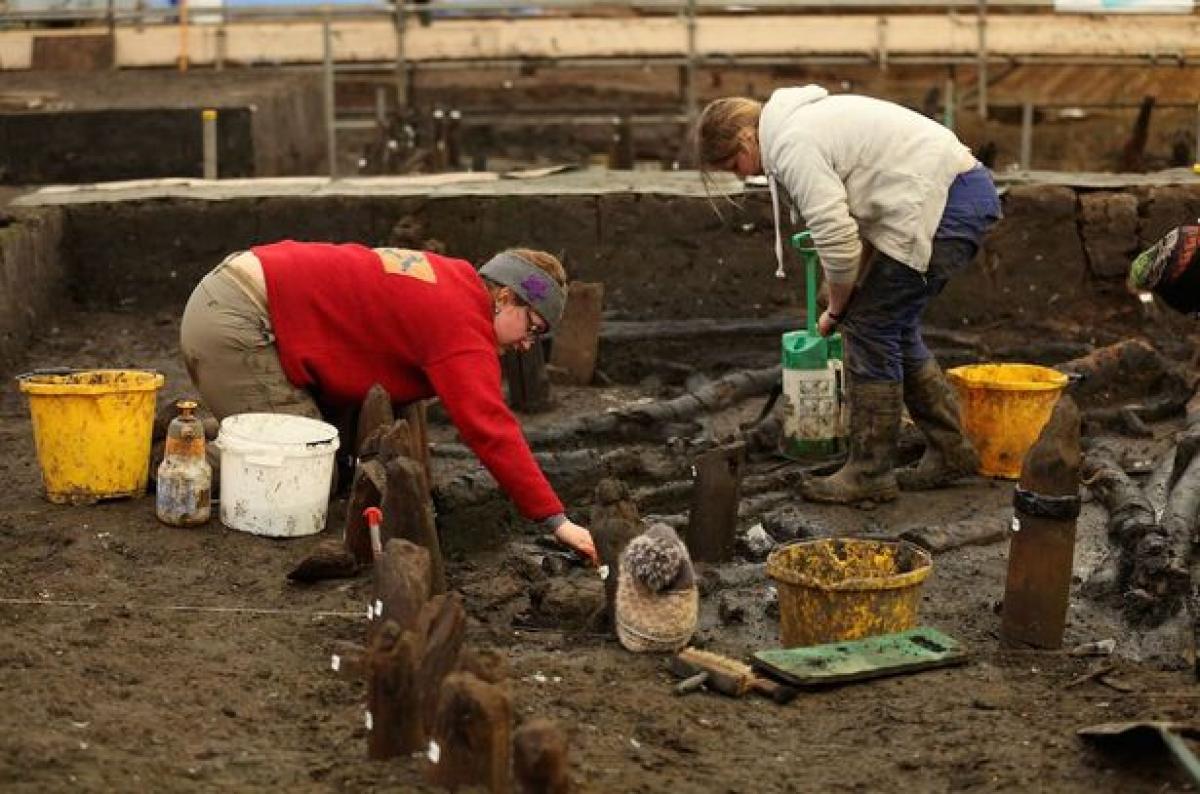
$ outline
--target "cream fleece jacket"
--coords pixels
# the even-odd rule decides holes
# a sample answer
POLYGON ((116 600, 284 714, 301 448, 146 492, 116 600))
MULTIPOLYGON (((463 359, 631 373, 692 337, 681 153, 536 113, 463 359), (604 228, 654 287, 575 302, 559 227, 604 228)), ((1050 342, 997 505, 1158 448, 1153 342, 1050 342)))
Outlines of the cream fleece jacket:
POLYGON ((758 131, 763 170, 768 178, 775 207, 776 253, 782 271, 782 245, 777 188, 782 185, 810 230, 829 282, 852 283, 857 275, 862 248, 860 235, 878 250, 922 273, 927 270, 934 236, 946 203, 948 189, 957 175, 975 166, 974 157, 952 132, 931 119, 893 103, 855 95, 830 95, 823 87, 812 85, 776 90, 763 108, 758 131))

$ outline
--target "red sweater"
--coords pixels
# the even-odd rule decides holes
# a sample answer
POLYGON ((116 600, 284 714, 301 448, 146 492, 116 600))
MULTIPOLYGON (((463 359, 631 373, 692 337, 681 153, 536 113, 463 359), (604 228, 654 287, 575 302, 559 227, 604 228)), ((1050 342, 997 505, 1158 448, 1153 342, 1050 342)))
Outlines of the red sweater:
POLYGON ((331 407, 358 406, 373 383, 380 383, 398 404, 437 395, 459 432, 525 517, 536 521, 563 511, 563 507, 539 468, 512 413, 504 403, 491 300, 485 285, 470 263, 429 253, 400 251, 395 257, 355 244, 338 245, 287 241, 253 248, 263 267, 271 320, 283 369, 292 384, 310 391, 321 404, 331 407))

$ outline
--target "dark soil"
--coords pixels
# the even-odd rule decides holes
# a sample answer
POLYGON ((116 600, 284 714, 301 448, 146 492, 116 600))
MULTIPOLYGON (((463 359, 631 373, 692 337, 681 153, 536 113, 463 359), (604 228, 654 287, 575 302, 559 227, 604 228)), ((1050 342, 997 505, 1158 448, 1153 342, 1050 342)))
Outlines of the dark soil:
MULTIPOLYGON (((341 523, 344 503, 336 502, 325 534, 283 542, 228 531, 216 521, 194 531, 167 528, 155 521, 152 497, 75 508, 50 505, 40 498, 37 464, 24 399, 9 384, 0 395, 0 471, 6 490, 0 505, 0 682, 6 707, 0 717, 0 786, 12 791, 424 790, 417 759, 367 762, 363 684, 339 679, 328 667, 334 641, 364 639, 368 578, 294 587, 284 575, 341 523)), ((1119 762, 1083 746, 1074 730, 1088 724, 1125 719, 1189 719, 1195 714, 1197 689, 1172 649, 1139 642, 1114 613, 1073 593, 1065 646, 1114 637, 1117 674, 1129 692, 1093 681, 1067 686, 1096 662, 1064 653, 1000 649, 996 605, 1005 587, 1006 543, 940 553, 923 594, 921 620, 962 640, 973 654, 964 667, 805 693, 785 708, 761 699, 732 700, 706 693, 677 698, 659 657, 629 655, 610 639, 571 629, 514 629, 513 617, 530 611, 530 583, 508 559, 527 537, 449 563, 450 583, 467 598, 470 644, 503 650, 510 666, 518 718, 553 717, 569 732, 576 790, 600 792, 953 791, 1156 792, 1187 789, 1185 781, 1165 759, 1119 762)), ((160 368, 169 378, 162 401, 189 391, 176 352, 175 314, 68 314, 29 351, 28 366, 134 364, 160 368)), ((1011 485, 982 480, 868 511, 790 503, 814 534, 893 536, 909 528, 958 522, 1009 523, 1011 485)), ((761 563, 737 562, 705 571, 699 645, 740 657, 777 643, 777 622, 761 563)), ((559 391, 559 410, 529 419, 532 425, 647 395, 650 384, 559 391)), ((1075 582, 1082 582, 1103 553, 1103 510, 1087 503, 1080 519, 1075 582)), ((1153 439, 1126 444, 1132 458, 1147 457, 1165 444, 1171 427, 1164 424, 1153 439)), ((468 464, 434 456, 439 479, 468 464)), ((722 421, 754 415, 755 402, 722 421)), ((435 441, 450 440, 448 428, 436 427, 435 441)), ((576 569, 563 583, 589 575, 576 569)))

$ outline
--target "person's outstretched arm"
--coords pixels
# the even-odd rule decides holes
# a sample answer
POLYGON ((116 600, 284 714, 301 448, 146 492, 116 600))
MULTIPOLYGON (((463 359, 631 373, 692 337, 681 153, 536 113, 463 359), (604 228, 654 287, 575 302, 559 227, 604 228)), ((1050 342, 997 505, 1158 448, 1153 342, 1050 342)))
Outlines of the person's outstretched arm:
POLYGON ((499 361, 496 355, 482 350, 457 353, 426 366, 425 372, 451 420, 464 440, 527 519, 540 522, 561 541, 594 562, 597 554, 589 531, 566 518, 564 507, 540 469, 515 418, 503 399, 499 361))

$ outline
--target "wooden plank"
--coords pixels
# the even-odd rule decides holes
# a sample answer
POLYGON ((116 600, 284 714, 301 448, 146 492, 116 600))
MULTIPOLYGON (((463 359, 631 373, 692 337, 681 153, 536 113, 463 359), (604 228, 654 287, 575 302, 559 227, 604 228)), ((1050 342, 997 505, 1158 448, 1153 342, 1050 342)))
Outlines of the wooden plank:
MULTIPOLYGON (((697 53, 702 56, 856 55, 873 58, 878 46, 878 24, 886 19, 889 58, 929 54, 974 56, 978 44, 974 16, 962 14, 763 15, 745 16, 701 16, 697 21, 697 53)), ((442 60, 539 58, 684 57, 687 53, 686 21, 681 17, 639 18, 635 25, 622 18, 439 19, 435 25, 409 28, 404 57, 411 63, 442 60)), ((1153 54, 1193 52, 1200 37, 1200 18, 1196 15, 1138 16, 1134 25, 1128 17, 1097 15, 1007 14, 988 17, 988 50, 994 56, 1107 56, 1148 57, 1153 54)), ((223 25, 193 25, 188 28, 188 58, 193 65, 213 64, 219 53, 218 30, 226 32, 226 63, 319 63, 322 59, 320 21, 238 22, 223 25)), ((338 62, 395 60, 397 47, 391 17, 374 18, 335 21, 336 55, 338 62)), ((179 30, 174 25, 117 28, 116 53, 121 67, 174 66, 180 50, 179 30)), ((27 30, 0 31, 0 69, 29 68, 33 35, 27 30)), ((47 34, 69 36, 102 34, 104 27, 94 26, 47 34)))
POLYGON ((560 328, 555 331, 550 360, 551 366, 560 372, 563 382, 584 387, 591 383, 597 359, 604 291, 604 284, 574 281, 569 284, 568 296, 560 328))

